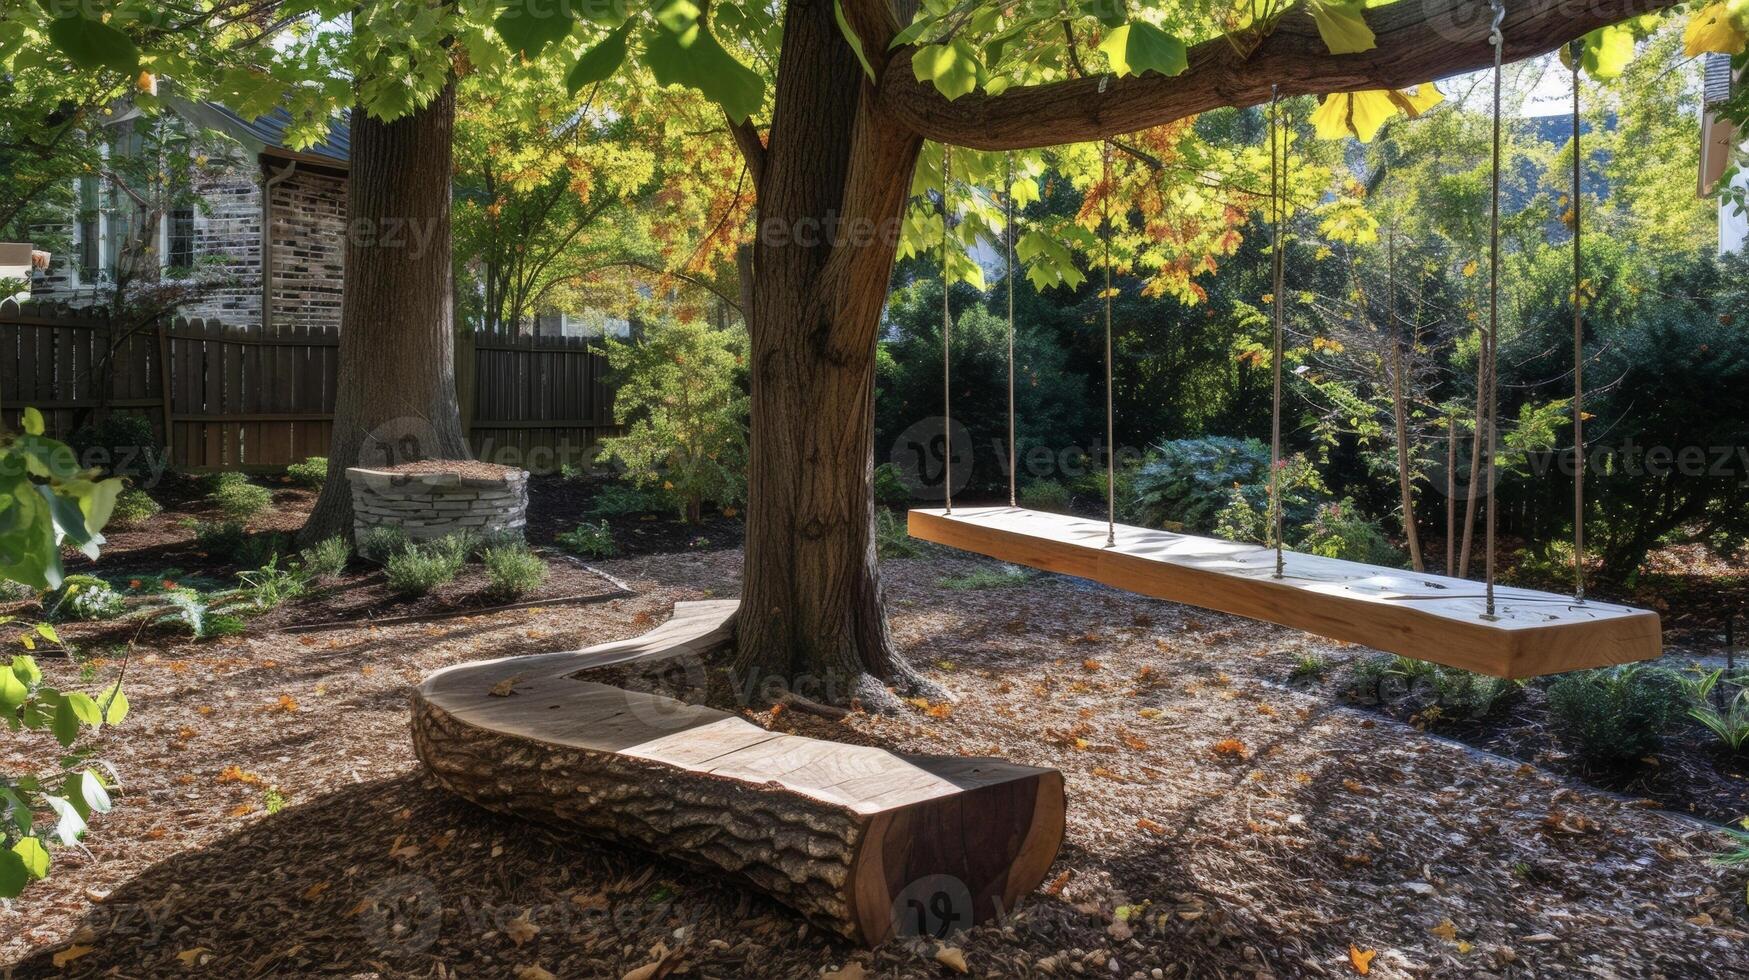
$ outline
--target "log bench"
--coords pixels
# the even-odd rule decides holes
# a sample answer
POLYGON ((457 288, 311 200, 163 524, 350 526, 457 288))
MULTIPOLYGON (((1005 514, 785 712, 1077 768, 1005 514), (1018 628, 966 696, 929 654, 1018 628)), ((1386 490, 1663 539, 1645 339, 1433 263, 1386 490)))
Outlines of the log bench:
POLYGON ((444 787, 488 809, 537 820, 607 841, 630 843, 693 866, 726 872, 852 941, 875 945, 894 935, 943 934, 1008 912, 1043 880, 1063 838, 1065 809, 1062 774, 987 758, 919 756, 771 732, 734 714, 586 679, 589 671, 618 664, 642 671, 697 671, 705 654, 731 640, 735 601, 679 602, 670 620, 643 636, 581 650, 456 665, 428 676, 413 694, 412 729, 418 756, 444 787))

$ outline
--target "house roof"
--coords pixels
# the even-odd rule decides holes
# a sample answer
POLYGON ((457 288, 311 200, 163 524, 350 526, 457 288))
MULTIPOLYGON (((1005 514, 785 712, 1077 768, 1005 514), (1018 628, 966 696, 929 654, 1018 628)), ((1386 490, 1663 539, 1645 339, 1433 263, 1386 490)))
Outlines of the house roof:
POLYGON ((350 161, 350 122, 343 114, 330 118, 326 138, 300 150, 287 147, 286 133, 293 123, 291 115, 282 108, 276 108, 254 120, 248 120, 223 105, 212 102, 198 102, 176 99, 173 103, 180 113, 199 125, 225 133, 235 139, 252 153, 348 170, 350 161))

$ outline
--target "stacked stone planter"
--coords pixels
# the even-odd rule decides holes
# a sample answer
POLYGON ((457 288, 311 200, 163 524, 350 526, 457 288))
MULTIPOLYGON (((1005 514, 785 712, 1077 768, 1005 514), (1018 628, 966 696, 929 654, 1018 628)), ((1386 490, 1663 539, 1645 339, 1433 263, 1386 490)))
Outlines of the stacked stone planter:
POLYGON ((401 527, 413 540, 431 540, 464 530, 487 535, 499 532, 522 532, 526 525, 528 473, 524 470, 470 462, 425 461, 386 469, 350 468, 346 471, 353 497, 355 535, 360 535, 377 526, 401 527))

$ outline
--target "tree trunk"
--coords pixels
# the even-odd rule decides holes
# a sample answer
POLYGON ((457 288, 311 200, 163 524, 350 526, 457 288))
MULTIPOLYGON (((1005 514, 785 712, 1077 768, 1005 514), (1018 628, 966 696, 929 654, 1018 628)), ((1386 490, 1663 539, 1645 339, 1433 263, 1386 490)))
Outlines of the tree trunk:
POLYGON ((873 90, 836 25, 830 0, 794 0, 787 9, 771 139, 759 169, 759 236, 754 246, 749 307, 751 426, 744 599, 737 640, 737 669, 758 679, 779 678, 813 700, 842 703, 855 695, 880 697, 880 688, 863 683, 861 674, 908 686, 917 679, 894 650, 885 619, 874 544, 873 456, 874 358, 879 322, 920 138, 876 117, 873 90))
POLYGON ((1417 524, 1409 442, 1408 407, 1404 376, 1407 362, 1402 342, 1393 345, 1393 409, 1397 447, 1397 464, 1401 506, 1403 511, 1403 525, 1414 571, 1425 571, 1417 524))
POLYGON ((427 106, 387 124, 355 107, 352 118, 352 160, 348 188, 347 282, 343 300, 335 417, 326 484, 301 535, 308 541, 352 532, 352 502, 344 470, 360 464, 391 465, 412 460, 472 458, 461 425, 454 374, 453 300, 450 222, 454 93, 453 83, 427 106))

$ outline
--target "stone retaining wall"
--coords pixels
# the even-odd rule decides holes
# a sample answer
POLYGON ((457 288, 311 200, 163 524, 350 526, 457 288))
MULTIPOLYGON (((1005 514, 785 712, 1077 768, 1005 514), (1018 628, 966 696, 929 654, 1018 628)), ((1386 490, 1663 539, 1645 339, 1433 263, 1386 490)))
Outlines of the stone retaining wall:
POLYGON ((361 535, 373 527, 389 525, 403 528, 413 540, 432 540, 464 529, 483 534, 525 530, 528 472, 520 470, 509 471, 501 478, 462 476, 454 473, 414 474, 351 467, 346 472, 353 493, 355 535, 361 535))

